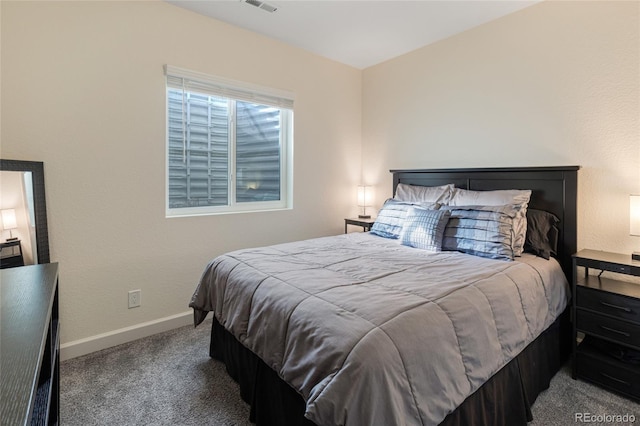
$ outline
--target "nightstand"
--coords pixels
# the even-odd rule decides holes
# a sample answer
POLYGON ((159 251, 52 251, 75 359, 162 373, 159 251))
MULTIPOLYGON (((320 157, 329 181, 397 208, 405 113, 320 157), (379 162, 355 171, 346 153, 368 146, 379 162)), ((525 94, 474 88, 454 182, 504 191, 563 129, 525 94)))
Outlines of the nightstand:
POLYGON ((375 218, 345 218, 345 235, 347 232, 347 226, 349 225, 360 226, 362 227, 364 231, 370 231, 372 226, 375 222, 375 218))
POLYGON ((640 400, 640 284, 632 283, 598 275, 589 275, 589 268, 611 273, 640 277, 640 262, 632 260, 629 255, 590 250, 583 250, 573 255, 573 332, 572 375, 574 379, 578 378, 586 380, 636 400, 640 400), (578 277, 578 267, 584 267, 584 275, 578 277))
POLYGON ((0 269, 1 269, 19 266, 24 266, 24 260, 20 240, 13 240, 0 243, 0 269))

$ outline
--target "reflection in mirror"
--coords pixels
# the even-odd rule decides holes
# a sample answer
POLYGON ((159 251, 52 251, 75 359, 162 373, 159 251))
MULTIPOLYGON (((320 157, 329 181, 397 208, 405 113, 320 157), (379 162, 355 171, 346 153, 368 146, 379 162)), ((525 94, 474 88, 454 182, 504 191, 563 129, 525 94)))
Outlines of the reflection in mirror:
POLYGON ((13 260, 15 264, 19 262, 25 265, 37 264, 36 232, 33 193, 32 172, 0 171, 0 219, 1 225, 0 242, 13 242, 13 244, 2 248, 0 255, 4 263, 10 257, 23 258, 13 260))
POLYGON ((0 160, 0 267, 3 268, 49 262, 49 252, 44 183, 43 163, 37 162, 10 160, 0 160))

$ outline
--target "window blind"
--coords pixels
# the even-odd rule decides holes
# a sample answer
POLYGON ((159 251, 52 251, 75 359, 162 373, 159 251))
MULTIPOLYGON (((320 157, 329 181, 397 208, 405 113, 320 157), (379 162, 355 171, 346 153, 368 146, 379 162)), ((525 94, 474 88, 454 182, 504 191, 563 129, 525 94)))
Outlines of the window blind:
POLYGON ((167 80, 167 86, 175 89, 187 91, 195 91, 211 95, 240 100, 258 104, 267 105, 292 110, 294 105, 294 97, 292 93, 288 92, 235 81, 233 80, 214 77, 201 73, 171 66, 165 65, 165 73, 167 80))

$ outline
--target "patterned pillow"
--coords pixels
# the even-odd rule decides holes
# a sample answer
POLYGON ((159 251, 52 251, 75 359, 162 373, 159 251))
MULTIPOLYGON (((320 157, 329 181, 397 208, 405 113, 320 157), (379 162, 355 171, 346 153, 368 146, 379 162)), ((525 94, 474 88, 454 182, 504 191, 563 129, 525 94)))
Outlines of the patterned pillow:
POLYGON ((445 228, 442 249, 462 252, 488 258, 498 259, 513 260, 515 255, 515 237, 516 233, 514 229, 515 220, 520 211, 520 205, 500 206, 443 206, 442 210, 451 210, 451 217, 445 228))
POLYGON ((416 205, 426 208, 437 209, 440 205, 436 203, 412 203, 404 202, 393 199, 388 199, 381 208, 371 229, 370 233, 387 238, 398 239, 402 230, 404 221, 409 208, 416 205))
POLYGON ((489 206, 518 205, 520 209, 518 214, 514 220, 515 241, 513 247, 515 256, 520 256, 523 251, 527 228, 527 222, 526 213, 532 190, 494 190, 478 191, 455 188, 452 193, 449 205, 454 206, 489 206))
POLYGON ((434 203, 447 204, 449 201, 455 185, 452 184, 431 187, 399 183, 396 189, 395 200, 414 203, 434 203))
POLYGON ((445 226, 449 219, 451 212, 447 210, 430 210, 417 207, 410 207, 407 213, 400 238, 401 244, 408 246, 426 250, 432 252, 440 252, 442 248, 442 243, 445 226))

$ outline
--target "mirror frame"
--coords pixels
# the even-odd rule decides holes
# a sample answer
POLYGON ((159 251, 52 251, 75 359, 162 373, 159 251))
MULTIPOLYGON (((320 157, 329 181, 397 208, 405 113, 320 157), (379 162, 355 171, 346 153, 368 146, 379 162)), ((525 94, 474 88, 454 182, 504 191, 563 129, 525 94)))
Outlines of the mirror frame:
POLYGON ((26 161, 18 160, 10 160, 0 159, 0 171, 32 172, 36 234, 36 246, 38 263, 41 264, 50 262, 48 231, 44 179, 44 167, 43 162, 26 161))

